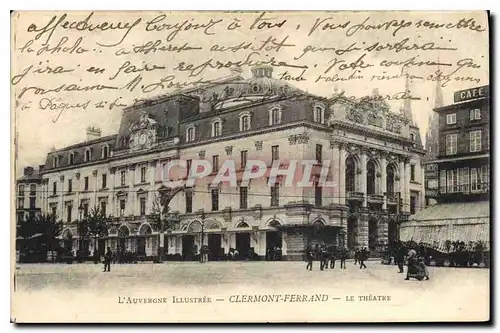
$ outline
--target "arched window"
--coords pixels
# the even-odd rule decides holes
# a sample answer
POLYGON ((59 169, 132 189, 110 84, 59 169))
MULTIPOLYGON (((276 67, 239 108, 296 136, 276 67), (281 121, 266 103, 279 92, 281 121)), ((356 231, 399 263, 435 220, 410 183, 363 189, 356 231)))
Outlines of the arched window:
POLYGON ((346 171, 346 177, 345 181, 346 187, 346 192, 355 192, 356 190, 356 178, 355 180, 356 174, 356 165, 354 160, 351 156, 346 159, 346 165, 345 163, 346 171))
POLYGON ((321 123, 323 124, 324 122, 324 117, 325 109, 323 105, 318 104, 313 107, 313 114, 314 122, 321 123))
POLYGON ((274 125, 281 124, 282 115, 282 111, 280 107, 273 107, 269 112, 269 125, 274 125))
POLYGON ((217 137, 222 135, 222 121, 219 119, 217 119, 212 122, 212 137, 217 137))
POLYGON ((186 142, 191 142, 195 141, 196 134, 196 130, 194 126, 195 125, 191 125, 186 128, 186 142))
POLYGON ((69 165, 73 165, 74 163, 75 153, 71 152, 69 155, 69 165))
POLYGON ((103 147, 102 145, 101 152, 101 158, 105 159, 108 158, 109 153, 109 149, 108 145, 104 145, 103 147))
POLYGON ((375 163, 371 160, 367 162, 367 171, 366 175, 367 179, 366 178, 367 184, 367 194, 376 194, 376 181, 375 174, 376 172, 375 163))
POLYGON ((410 135, 411 141, 416 141, 416 137, 415 133, 411 133, 410 135))
POLYGON ((387 194, 391 195, 394 194, 395 171, 393 164, 389 164, 386 169, 386 188, 387 194))
POLYGON ((239 119, 240 131, 245 131, 250 130, 251 126, 251 116, 249 112, 245 112, 240 114, 239 119))
POLYGON ((87 162, 91 160, 91 151, 90 149, 86 149, 85 152, 85 162, 87 162))

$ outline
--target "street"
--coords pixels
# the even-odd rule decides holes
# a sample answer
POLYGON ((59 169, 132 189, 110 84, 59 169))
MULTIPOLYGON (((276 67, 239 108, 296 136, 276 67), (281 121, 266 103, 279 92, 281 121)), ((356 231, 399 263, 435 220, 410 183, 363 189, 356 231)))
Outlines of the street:
MULTIPOLYGON (((54 307, 61 311, 76 312, 75 304, 93 304, 79 315, 106 320, 119 317, 119 312, 107 313, 105 309, 116 308, 118 297, 164 297, 169 300, 173 297, 209 297, 214 306, 207 308, 207 304, 168 304, 169 312, 181 321, 185 318, 203 321, 212 321, 218 318, 245 321, 253 319, 300 321, 300 311, 312 311, 310 318, 347 321, 384 320, 404 321, 409 320, 431 321, 436 320, 487 319, 489 296, 489 269, 429 267, 430 281, 404 280, 405 274, 398 274, 396 266, 381 265, 379 261, 368 261, 368 269, 361 270, 351 260, 344 271, 337 266, 334 270, 319 271, 319 262, 314 262, 313 271, 306 271, 304 262, 211 262, 203 264, 195 262, 182 263, 178 262, 113 265, 109 273, 102 272, 103 265, 85 264, 21 264, 16 271, 16 297, 27 298, 33 305, 54 307), (310 293, 327 294, 329 299, 326 303, 231 303, 230 296, 235 295, 232 299, 241 299, 241 295, 272 294, 287 293, 304 295, 310 293), (232 310, 242 307, 242 311, 230 311, 221 316, 220 310, 227 311, 227 305, 233 305, 232 310), (284 306, 295 311, 275 312, 284 306), (197 311, 194 306, 203 307, 204 311, 197 311), (253 316, 257 313, 261 313, 257 319, 253 316)), ((159 305, 126 305, 148 310, 146 318, 160 309, 159 305)), ((41 320, 49 320, 50 315, 41 320)), ((35 317, 37 313, 29 313, 35 317)))

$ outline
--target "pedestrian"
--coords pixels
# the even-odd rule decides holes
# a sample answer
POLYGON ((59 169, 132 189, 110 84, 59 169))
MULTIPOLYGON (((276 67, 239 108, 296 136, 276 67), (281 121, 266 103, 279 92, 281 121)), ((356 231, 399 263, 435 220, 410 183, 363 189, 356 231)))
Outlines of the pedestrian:
POLYGON ((104 268, 103 272, 110 272, 111 260, 112 262, 113 255, 113 251, 112 253, 110 246, 109 248, 108 246, 107 251, 104 257, 104 268))
POLYGON ((415 276, 418 270, 417 257, 417 253, 412 247, 408 252, 408 256, 407 261, 408 261, 407 265, 408 265, 407 271, 407 275, 405 279, 405 280, 409 280, 410 276, 415 276))
POLYGON ((359 258, 358 258, 360 265, 360 269, 365 269, 367 268, 365 264, 365 260, 366 260, 368 256, 368 252, 366 248, 364 246, 359 253, 359 258))
POLYGON ((360 252, 358 248, 355 249, 354 257, 355 261, 354 262, 355 266, 357 264, 359 260, 359 256, 360 252))
POLYGON ((336 251, 335 247, 332 247, 329 252, 330 258, 330 269, 334 269, 335 267, 336 255, 336 251))
POLYGON ((314 253, 309 247, 306 251, 306 257, 307 261, 306 270, 311 270, 312 272, 312 268, 314 257, 314 253))
POLYGON ((399 272, 397 273, 404 273, 404 264, 405 252, 405 248, 401 243, 396 250, 396 255, 395 259, 396 263, 398 266, 399 272))
POLYGON ((341 250, 340 255, 340 268, 342 269, 346 269, 347 250, 347 248, 346 250, 345 248, 341 250))

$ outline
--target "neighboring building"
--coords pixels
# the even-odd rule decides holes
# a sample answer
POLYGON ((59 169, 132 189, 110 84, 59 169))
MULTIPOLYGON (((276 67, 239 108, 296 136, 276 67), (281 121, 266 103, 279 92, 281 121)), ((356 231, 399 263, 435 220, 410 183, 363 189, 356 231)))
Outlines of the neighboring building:
POLYGON ((34 218, 41 213, 42 203, 42 178, 39 171, 43 171, 43 164, 38 171, 31 167, 25 167, 24 169, 23 176, 16 180, 16 225, 18 225, 28 218, 34 218))
POLYGON ((437 201, 437 205, 429 207, 413 217, 411 222, 403 225, 402 238, 424 241, 431 243, 441 243, 447 241, 477 241, 488 242, 490 225, 489 220, 490 170, 490 113, 489 86, 484 86, 460 91, 454 94, 454 104, 439 107, 434 110, 439 118, 439 149, 437 159, 426 162, 426 196, 437 201))
POLYGON ((421 208, 424 196, 421 160, 424 153, 418 128, 411 121, 411 110, 408 102, 400 113, 391 112, 387 104, 377 93, 358 100, 347 99, 340 93, 329 99, 308 94, 272 77, 272 67, 253 67, 251 79, 235 76, 207 85, 148 100, 124 109, 117 135, 101 137, 98 129, 90 128, 88 141, 49 153, 43 174, 45 195, 44 210, 58 214, 65 223, 63 237, 69 250, 80 248, 93 252, 93 242, 80 244, 77 232, 77 221, 93 207, 98 207, 112 218, 106 239, 100 241, 99 252, 109 245, 114 251, 129 250, 146 259, 157 255, 159 231, 149 217, 157 201, 158 192, 164 190, 165 164, 171 160, 181 159, 187 162, 203 158, 220 167, 227 160, 234 160, 240 176, 247 160, 264 160, 269 168, 277 159, 285 166, 289 160, 317 160, 313 173, 318 180, 321 163, 331 160, 328 180, 338 183, 337 187, 323 188, 316 185, 310 188, 288 187, 281 183, 269 189, 266 178, 252 180, 248 187, 223 185, 214 188, 209 186, 215 174, 199 180, 192 187, 179 192, 170 203, 170 213, 178 219, 176 227, 164 234, 164 242, 167 253, 187 256, 207 244, 213 257, 236 249, 244 256, 252 249, 260 257, 264 257, 270 248, 280 248, 284 257, 290 260, 301 259, 306 246, 322 242, 331 245, 344 245, 351 249, 366 246, 376 253, 390 242, 398 240, 398 223, 421 208))

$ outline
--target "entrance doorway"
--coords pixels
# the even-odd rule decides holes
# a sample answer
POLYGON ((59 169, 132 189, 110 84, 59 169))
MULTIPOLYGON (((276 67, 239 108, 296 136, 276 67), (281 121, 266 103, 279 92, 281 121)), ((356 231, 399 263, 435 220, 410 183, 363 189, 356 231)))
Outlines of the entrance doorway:
POLYGON ((139 256, 146 256, 146 237, 142 236, 140 236, 136 239, 138 240, 137 251, 139 256))
POLYGON ((236 233, 236 249, 238 250, 240 258, 248 259, 250 250, 250 233, 236 233))
POLYGON ((105 240, 103 239, 99 239, 98 242, 98 250, 99 256, 104 256, 106 251, 105 246, 105 240))
POLYGON ((182 236, 182 254, 185 259, 183 260, 193 260, 195 255, 194 251, 195 237, 192 235, 186 235, 182 236))
POLYGON ((355 249, 356 243, 355 244, 356 237, 357 219, 352 217, 349 217, 347 223, 347 245, 348 249, 352 250, 355 249))
POLYGON ((376 250, 377 246, 378 238, 378 224, 377 220, 373 219, 370 219, 369 222, 369 250, 371 251, 376 250))
POLYGON ((208 244, 209 252, 208 254, 209 260, 218 260, 221 255, 221 234, 208 234, 208 244))
POLYGON ((395 221, 394 220, 390 220, 388 223, 388 241, 390 246, 392 247, 396 245, 398 241, 397 229, 397 225, 395 221))
POLYGON ((280 260, 281 260, 282 252, 282 235, 280 232, 276 231, 268 231, 266 234, 266 259, 271 261, 280 260))

